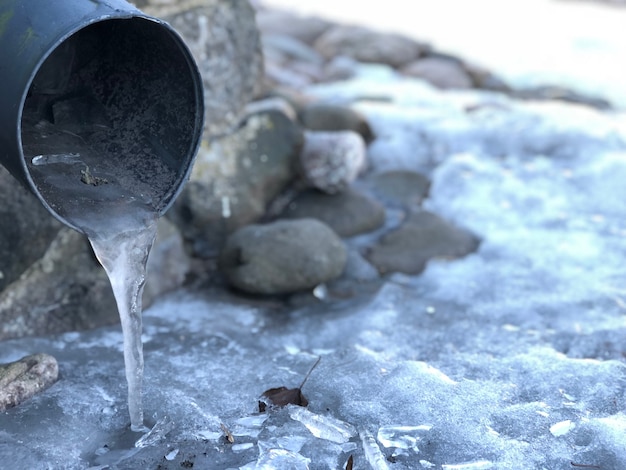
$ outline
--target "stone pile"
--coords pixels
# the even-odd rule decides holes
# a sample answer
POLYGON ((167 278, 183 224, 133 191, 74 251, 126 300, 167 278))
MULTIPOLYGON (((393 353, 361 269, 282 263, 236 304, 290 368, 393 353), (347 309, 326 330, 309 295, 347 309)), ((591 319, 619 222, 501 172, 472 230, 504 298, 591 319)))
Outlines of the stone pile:
MULTIPOLYGON (((474 89, 521 99, 558 99, 605 109, 609 104, 553 85, 532 90, 514 90, 489 71, 435 49, 430 45, 397 35, 260 8, 256 12, 248 3, 217 0, 156 1, 142 0, 137 4, 148 12, 172 22, 189 45, 205 78, 206 131, 190 181, 165 219, 161 220, 157 240, 150 259, 145 306, 158 296, 188 283, 200 288, 207 284, 228 285, 245 294, 282 296, 307 292, 321 298, 344 298, 365 289, 376 288, 391 273, 421 274, 430 259, 455 259, 477 250, 482 235, 473 233, 424 208, 439 153, 445 153, 418 131, 409 137, 417 142, 412 151, 431 162, 423 168, 377 165, 371 162, 396 159, 389 135, 381 135, 352 101, 339 102, 308 91, 312 87, 357 77, 366 63, 371 74, 395 75, 424 83, 425 89, 448 91, 474 89)), ((108 281, 83 236, 61 225, 44 211, 43 206, 0 167, 0 339, 87 329, 119 321, 108 281)), ((502 106, 495 97, 489 104, 468 105, 466 112, 480 114, 484 108, 502 106)), ((387 96, 366 96, 370 102, 388 100, 387 96)))

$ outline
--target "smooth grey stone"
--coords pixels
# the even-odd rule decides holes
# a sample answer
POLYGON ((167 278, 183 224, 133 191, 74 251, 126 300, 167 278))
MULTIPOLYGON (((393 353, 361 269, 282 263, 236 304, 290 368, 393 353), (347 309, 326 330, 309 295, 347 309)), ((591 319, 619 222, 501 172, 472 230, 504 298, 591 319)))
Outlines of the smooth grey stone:
POLYGON ((385 235, 373 246, 368 249, 366 257, 381 273, 398 272, 409 274, 419 274, 424 270, 428 261, 433 258, 441 258, 450 259, 462 257, 474 251, 479 247, 480 240, 477 236, 467 230, 455 226, 436 215, 426 211, 421 211, 410 215, 404 223, 397 229, 385 235))
POLYGON ((303 191, 289 204, 280 216, 293 219, 311 217, 319 220, 330 226, 340 237, 350 237, 361 234, 371 232, 381 227, 385 221, 385 208, 375 200, 353 188, 348 188, 347 190, 337 194, 330 195, 314 190, 303 191))
POLYGON ((350 130, 359 133, 366 142, 370 142, 375 138, 372 130, 364 116, 350 107, 320 103, 312 103, 304 107, 298 116, 304 128, 315 131, 337 131, 350 130))
POLYGON ((291 36, 299 40, 308 45, 312 45, 319 36, 330 27, 332 23, 326 20, 315 17, 297 15, 295 13, 283 10, 269 9, 263 9, 257 12, 256 17, 257 24, 263 35, 270 34, 281 34, 291 36))
POLYGON ((466 89, 474 87, 470 76, 459 61, 449 59, 440 57, 426 57, 410 63, 401 69, 403 73, 410 76, 423 79, 440 89, 466 89))
POLYGON ((265 225, 250 225, 239 230, 229 237, 220 257, 220 268, 230 283, 235 287, 245 292, 257 294, 283 294, 312 289, 318 285, 336 278, 344 271, 347 258, 346 248, 340 238, 326 225, 316 219, 301 219, 297 220, 282 220, 265 225))
POLYGON ((393 170, 375 174, 371 179, 370 183, 373 192, 384 202, 393 206, 398 206, 406 208, 419 207, 428 194, 430 183, 429 179, 421 173, 408 170, 393 170))
POLYGON ((431 48, 430 46, 398 34, 377 32, 360 26, 337 25, 328 29, 315 41, 314 46, 320 53, 328 59, 340 55, 348 56, 362 62, 386 64, 395 67, 400 67, 416 59, 431 48))

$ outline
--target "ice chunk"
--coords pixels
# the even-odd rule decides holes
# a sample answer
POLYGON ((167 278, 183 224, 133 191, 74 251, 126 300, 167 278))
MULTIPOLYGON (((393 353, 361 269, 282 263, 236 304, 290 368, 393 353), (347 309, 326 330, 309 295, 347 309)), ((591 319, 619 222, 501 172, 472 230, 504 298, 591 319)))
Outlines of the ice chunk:
POLYGON ((259 434, 263 424, 267 418, 267 414, 257 414, 240 418, 236 420, 234 426, 230 430, 234 436, 244 436, 256 438, 259 434))
POLYGON ((556 423, 550 427, 550 431, 555 437, 559 437, 564 435, 568 433, 575 428, 576 425, 570 420, 565 420, 560 422, 556 423))
POLYGON ((147 447, 155 445, 162 440, 166 438, 167 434, 173 429, 174 423, 166 416, 162 417, 164 418, 159 419, 153 427, 145 434, 141 438, 136 441, 135 446, 136 448, 140 448, 147 447))
POLYGON ((179 449, 177 448, 175 449, 174 449, 167 454, 165 455, 165 459, 169 461, 171 461, 175 459, 179 452, 179 449))
POLYGON ((223 436, 223 432, 214 431, 210 430, 201 430, 196 433, 197 437, 204 440, 215 441, 219 439, 223 436))
POLYGON ((409 449, 417 452, 418 448, 417 443, 423 438, 426 433, 432 429, 432 425, 405 426, 397 425, 390 425, 379 428, 377 438, 380 443, 386 448, 409 449))
POLYGON ((492 462, 485 460, 456 464, 442 465, 442 470, 485 470, 494 468, 494 464, 492 462))
POLYGON ((308 470, 309 468, 310 459, 303 456, 295 452, 284 449, 276 448, 262 449, 260 445, 260 456, 258 460, 239 468, 242 470, 308 470))
POLYGON ((360 430, 359 433, 361 437, 362 444, 365 457, 373 470, 388 470, 389 467, 384 456, 374 438, 367 430, 360 430))
POLYGON ((243 452, 254 447, 254 444, 251 442, 248 442, 244 443, 232 444, 231 448, 234 453, 238 453, 243 452))
POLYGON ((38 155, 32 158, 31 162, 35 166, 47 165, 52 164, 68 164, 81 163, 80 154, 76 153, 70 153, 66 154, 58 154, 38 155))
POLYGON ((312 413, 305 408, 297 406, 291 406, 289 412, 291 418, 302 423, 315 437, 340 444, 345 443, 356 434, 355 428, 349 424, 332 417, 312 413))

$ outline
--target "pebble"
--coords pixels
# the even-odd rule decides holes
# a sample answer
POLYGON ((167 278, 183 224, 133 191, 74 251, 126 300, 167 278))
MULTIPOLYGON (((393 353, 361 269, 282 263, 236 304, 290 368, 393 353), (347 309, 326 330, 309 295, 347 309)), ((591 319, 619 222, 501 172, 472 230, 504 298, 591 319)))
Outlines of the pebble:
POLYGON ((342 237, 349 237, 373 231, 381 227, 385 221, 385 209, 379 202, 353 188, 349 188, 342 192, 331 195, 314 190, 310 190, 300 193, 287 207, 281 216, 290 219, 310 217, 320 220, 326 224, 342 237))
POLYGON ((262 41, 264 51, 271 50, 276 54, 283 56, 285 60, 297 60, 319 65, 323 63, 325 59, 314 49, 306 44, 291 36, 273 33, 274 34, 263 34, 262 41))
POLYGON ((370 180, 372 187, 372 191, 385 203, 395 207, 411 208, 415 208, 420 206, 423 200, 427 197, 430 186, 430 182, 428 178, 420 173, 408 170, 391 170, 375 174, 370 180))
POLYGON ((260 31, 264 34, 280 34, 290 36, 306 44, 311 45, 332 25, 329 21, 314 17, 307 17, 283 10, 271 9, 260 9, 256 15, 256 21, 260 31))
POLYGON ((366 143, 370 142, 374 139, 374 135, 365 117, 357 111, 349 107, 319 103, 312 103, 302 109, 299 115, 300 121, 305 128, 309 130, 324 131, 335 131, 350 130, 356 132, 362 136, 366 143))
POLYGON ((409 76, 423 79, 440 89, 468 89, 473 87, 472 79, 463 67, 458 61, 440 57, 426 57, 410 63, 401 69, 403 73, 409 76))
POLYGON ((14 407, 38 393, 44 390, 57 381, 58 377, 58 365, 55 358, 46 354, 40 353, 27 356, 17 361, 6 364, 0 364, 0 413, 9 408, 14 407))
POLYGON ((342 55, 351 57, 361 62, 385 64, 395 68, 402 66, 416 59, 430 49, 429 45, 419 42, 398 34, 377 32, 364 27, 345 25, 335 25, 326 30, 314 43, 314 47, 324 56, 328 59, 342 55))
POLYGON ((366 153, 366 145, 361 135, 353 131, 336 131, 332 132, 318 131, 305 131, 304 145, 300 154, 299 167, 302 177, 309 185, 327 193, 332 194, 345 190, 367 166, 366 153))
POLYGON ((457 227, 434 214, 426 211, 419 211, 411 214, 399 228, 385 235, 374 245, 367 250, 366 257, 381 273, 398 272, 409 274, 419 274, 425 269, 427 261, 434 258, 442 258, 449 259, 461 257, 473 252, 478 248, 480 242, 479 238, 468 230, 457 227))
POLYGON ((334 279, 341 275, 346 265, 347 253, 344 244, 331 228, 316 219, 299 219, 297 220, 281 220, 265 225, 249 225, 233 233, 228 239, 219 259, 219 266, 231 285, 245 292, 256 294, 284 294, 313 289, 318 285, 334 279))

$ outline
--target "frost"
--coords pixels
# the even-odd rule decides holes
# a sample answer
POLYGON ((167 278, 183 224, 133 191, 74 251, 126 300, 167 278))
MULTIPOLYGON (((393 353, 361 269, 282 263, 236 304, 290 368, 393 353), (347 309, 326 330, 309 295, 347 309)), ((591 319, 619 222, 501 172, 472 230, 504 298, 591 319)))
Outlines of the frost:
POLYGON ((476 253, 458 260, 432 260, 420 276, 390 275, 379 289, 353 298, 332 299, 333 288, 328 286, 329 299, 283 304, 238 297, 217 288, 201 293, 180 291, 157 301, 143 314, 146 334, 144 405, 146 421, 158 423, 145 437, 130 432, 119 326, 45 338, 25 338, 0 343, 0 362, 7 362, 41 349, 57 357, 64 378, 38 396, 0 415, 0 454, 17 467, 39 469, 45 461, 70 470, 89 468, 156 468, 173 449, 181 449, 170 466, 195 454, 194 468, 284 468, 341 469, 352 454, 356 469, 457 469, 571 468, 571 462, 611 469, 626 468, 625 432, 626 367, 623 359, 626 297, 623 255, 626 236, 626 118, 623 113, 601 113, 557 103, 531 105, 488 93, 444 93, 390 73, 385 82, 360 79, 315 87, 314 93, 333 102, 355 99, 378 137, 370 146, 373 169, 398 168, 424 171, 433 181, 424 206, 454 223, 471 229, 484 240, 476 253), (258 399, 269 387, 298 385, 316 355, 324 356, 304 387, 308 408, 289 406, 257 414, 258 399), (232 433, 234 442, 226 442, 221 423, 232 433), (389 97, 388 101, 363 101, 366 96, 389 97))

